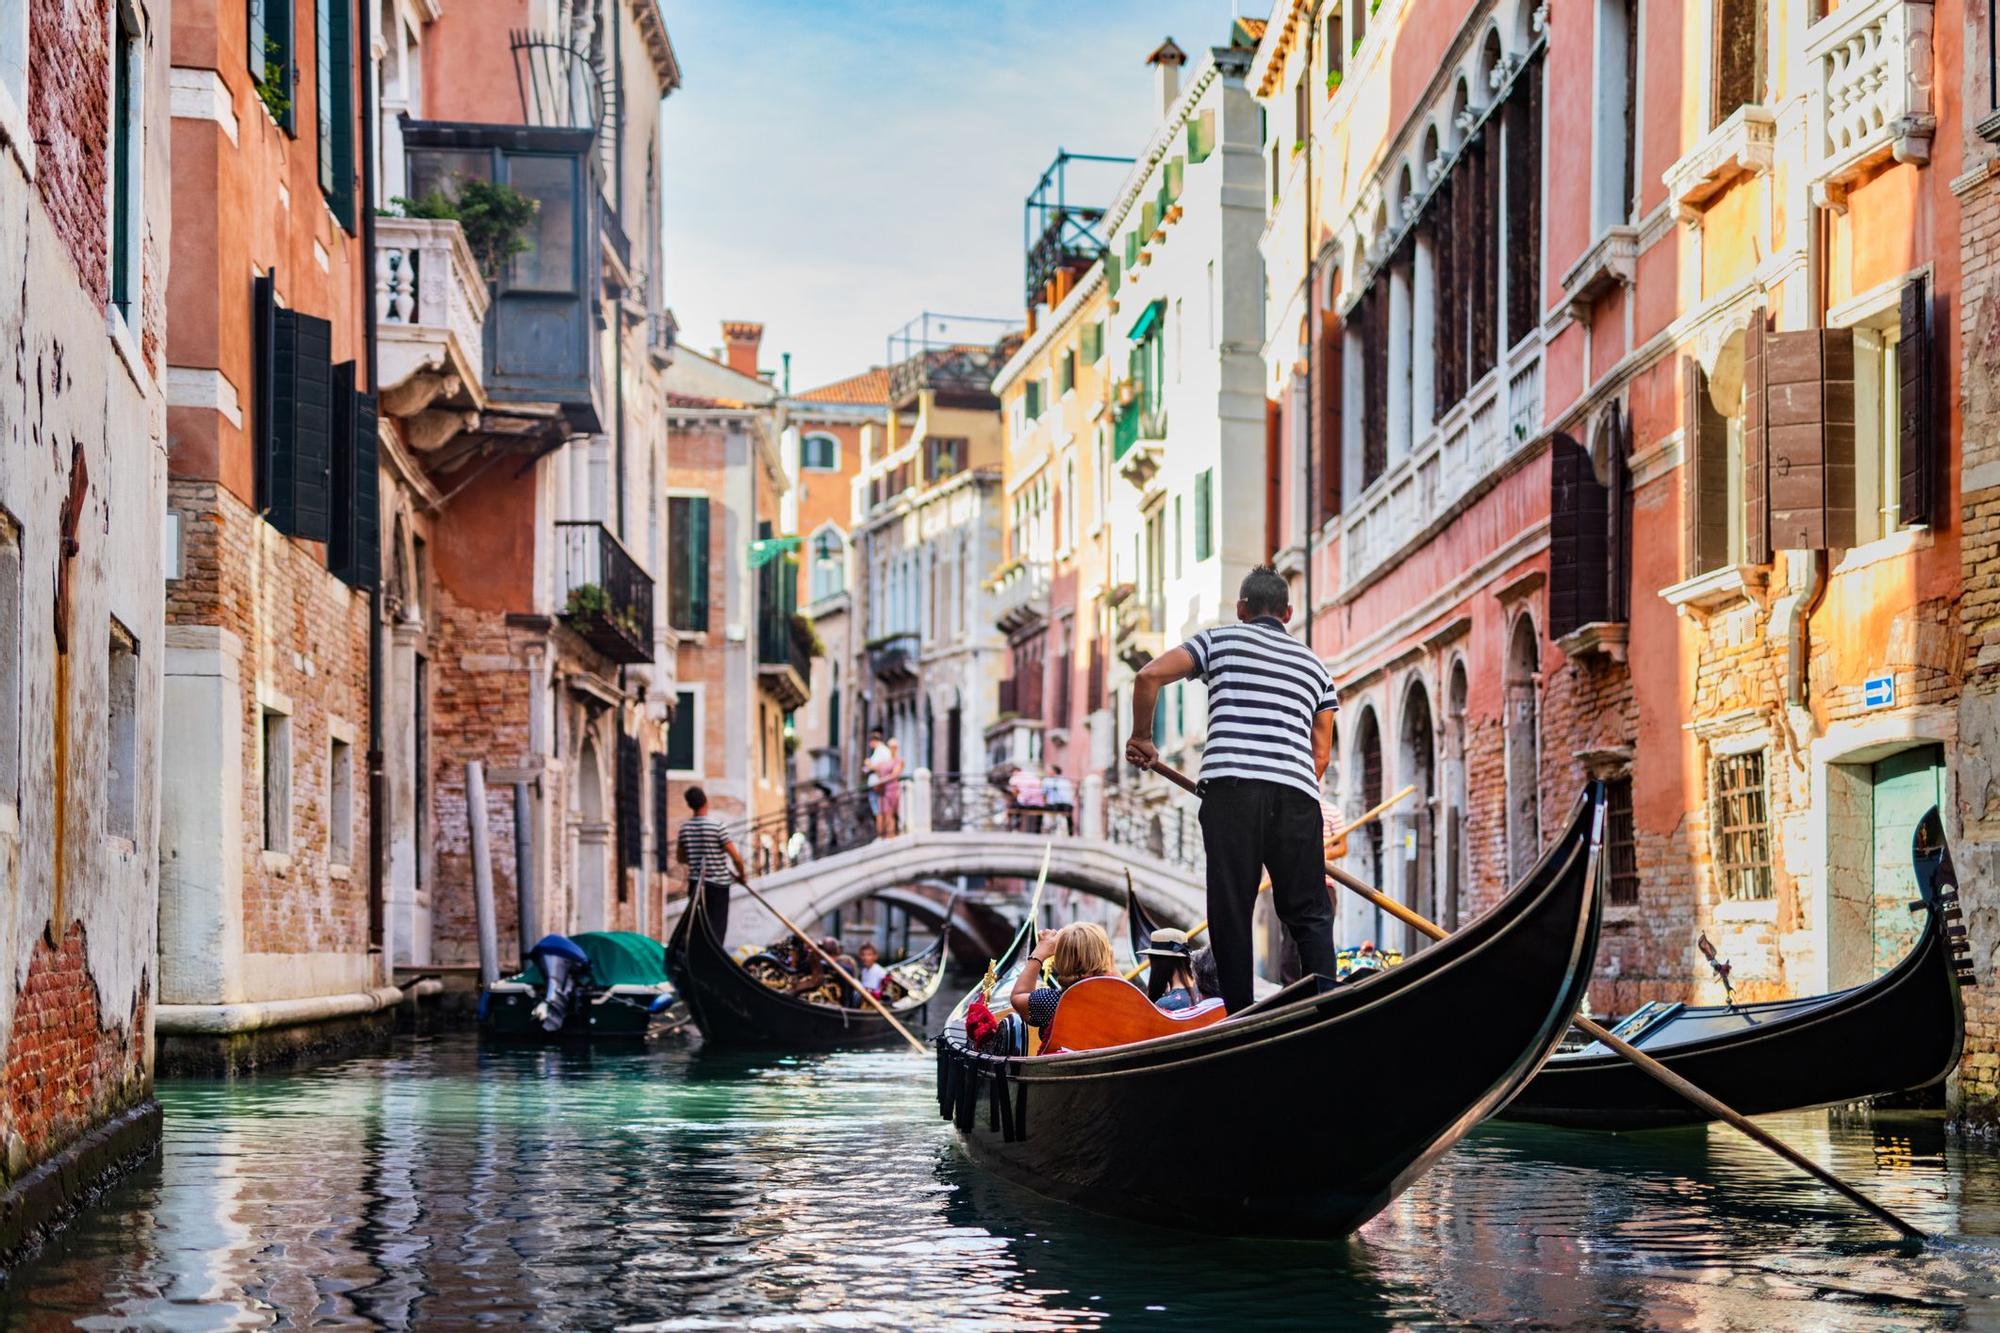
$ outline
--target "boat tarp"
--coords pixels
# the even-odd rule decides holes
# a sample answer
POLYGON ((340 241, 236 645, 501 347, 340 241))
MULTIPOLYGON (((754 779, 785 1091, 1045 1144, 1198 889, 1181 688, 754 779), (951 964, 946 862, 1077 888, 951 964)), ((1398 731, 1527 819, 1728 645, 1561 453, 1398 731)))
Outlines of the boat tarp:
MULTIPOLYGON (((660 942, 642 934, 631 932, 586 932, 569 937, 589 958, 593 981, 599 986, 630 985, 656 985, 667 982, 664 947, 660 942)), ((534 986, 543 985, 546 979, 540 967, 532 962, 512 980, 534 986)))

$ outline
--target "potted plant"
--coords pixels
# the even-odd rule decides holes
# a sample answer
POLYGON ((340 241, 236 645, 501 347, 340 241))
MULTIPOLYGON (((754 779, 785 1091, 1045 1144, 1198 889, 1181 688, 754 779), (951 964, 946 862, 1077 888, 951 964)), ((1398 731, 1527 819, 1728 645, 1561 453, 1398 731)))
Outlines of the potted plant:
POLYGON ((401 195, 392 200, 394 215, 419 219, 452 220, 458 222, 481 273, 489 284, 495 283, 511 258, 531 248, 527 235, 540 203, 505 184, 462 175, 454 178, 451 194, 435 188, 416 200, 401 195))
POLYGON ((569 591, 566 601, 565 614, 571 617, 590 615, 602 615, 609 612, 611 603, 607 590, 598 583, 578 584, 569 591))

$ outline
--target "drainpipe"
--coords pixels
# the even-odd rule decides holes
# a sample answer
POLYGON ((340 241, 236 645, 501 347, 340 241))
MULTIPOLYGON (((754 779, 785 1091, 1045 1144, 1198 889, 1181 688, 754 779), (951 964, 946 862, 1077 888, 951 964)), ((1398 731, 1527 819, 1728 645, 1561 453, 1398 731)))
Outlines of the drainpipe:
MULTIPOLYGON (((623 313, 624 286, 620 283, 615 298, 614 319, 614 456, 616 521, 614 527, 622 544, 626 535, 625 417, 623 407, 623 348, 625 332, 623 313)), ((613 92, 617 99, 616 116, 617 130, 613 140, 613 187, 615 204, 621 229, 625 226, 625 196, 623 174, 624 115, 623 115, 622 12, 614 15, 611 22, 614 70, 613 92)))
MULTIPOLYGON (((1302 587, 1304 604, 1302 639, 1310 647, 1312 642, 1313 590, 1313 540, 1317 523, 1317 499, 1314 486, 1313 388, 1318 330, 1313 316, 1316 296, 1313 266, 1315 236, 1312 139, 1313 97, 1308 83, 1304 100, 1306 113, 1301 129, 1304 161, 1304 224, 1302 285, 1307 333, 1305 353, 1306 389, 1304 408, 1304 507, 1305 518, 1303 538, 1304 564, 1302 587)), ((1308 14, 1300 80, 1310 80, 1317 26, 1308 14)))
MULTIPOLYGON (((369 592, 368 712, 369 716, 368 777, 369 876, 369 947, 383 953, 385 967, 390 967, 385 941, 386 827, 386 792, 383 682, 384 678, 383 605, 379 554, 375 585, 369 592)), ((375 140, 376 118, 372 71, 372 4, 357 5, 359 29, 356 51, 360 52, 361 207, 360 212, 364 302, 365 382, 370 396, 379 395, 377 358, 379 317, 373 275, 376 240, 375 140)))

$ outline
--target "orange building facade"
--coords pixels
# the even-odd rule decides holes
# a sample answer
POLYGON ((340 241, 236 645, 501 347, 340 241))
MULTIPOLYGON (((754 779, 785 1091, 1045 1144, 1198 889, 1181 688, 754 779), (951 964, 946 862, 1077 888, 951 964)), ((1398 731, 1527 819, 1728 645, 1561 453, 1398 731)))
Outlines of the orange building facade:
MULTIPOLYGON (((1959 196, 1965 150, 1957 107, 1957 4, 1849 3, 1832 10, 1750 0, 1608 0, 1559 12, 1531 3, 1277 4, 1251 74, 1267 109, 1267 358, 1276 457, 1273 549, 1343 690, 1333 794, 1353 812, 1410 783, 1418 794, 1351 848, 1352 868, 1449 925, 1484 907, 1531 862, 1588 778, 1611 791, 1611 888, 1592 1004, 1619 1013, 1646 999, 1720 999, 1701 940, 1731 964, 1737 996, 1807 995, 1867 980, 1895 963, 1912 936, 1910 833, 1931 804, 1961 833, 1952 765, 1966 655, 1960 621, 1959 196)), ((1342 934, 1406 939, 1364 906, 1343 905, 1342 934)))

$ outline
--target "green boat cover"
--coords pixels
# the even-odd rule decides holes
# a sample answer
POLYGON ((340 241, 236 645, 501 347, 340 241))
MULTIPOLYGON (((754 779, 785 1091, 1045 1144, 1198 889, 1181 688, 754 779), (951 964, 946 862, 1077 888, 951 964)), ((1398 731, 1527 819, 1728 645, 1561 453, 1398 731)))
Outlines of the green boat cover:
MULTIPOLYGON (((583 950, 590 961, 593 978, 598 986, 631 985, 655 985, 667 982, 664 947, 660 942, 642 934, 631 932, 589 932, 567 937, 583 950)), ((545 978, 538 964, 531 962, 525 970, 509 980, 535 986, 544 984, 545 978)))

